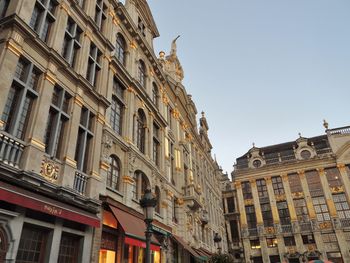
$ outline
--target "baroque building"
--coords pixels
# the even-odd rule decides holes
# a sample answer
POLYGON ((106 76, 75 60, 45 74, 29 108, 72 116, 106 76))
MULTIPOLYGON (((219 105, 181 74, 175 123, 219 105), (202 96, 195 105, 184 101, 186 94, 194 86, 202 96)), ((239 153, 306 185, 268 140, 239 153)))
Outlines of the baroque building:
POLYGON ((146 0, 127 0, 123 3, 115 0, 0 0, 0 112, 0 261, 16 262, 141 262, 144 257, 144 217, 139 201, 145 189, 150 188, 158 200, 153 227, 154 233, 151 248, 154 262, 187 262, 204 261, 217 250, 213 240, 216 232, 222 237, 221 250, 227 251, 220 182, 222 171, 211 155, 212 146, 208 136, 209 125, 203 112, 197 126, 197 108, 182 83, 184 72, 177 56, 176 39, 172 42, 170 54, 161 51, 158 58, 154 53, 152 40, 160 35, 146 0))
POLYGON ((233 181, 231 190, 227 180, 222 181, 227 187, 224 193, 226 207, 225 218, 233 218, 227 226, 229 241, 234 245, 238 243, 243 245, 245 262, 272 262, 303 262, 316 259, 329 260, 333 262, 350 262, 349 240, 350 242, 350 127, 328 129, 328 125, 325 121, 326 135, 307 138, 300 136, 297 140, 276 145, 259 148, 254 146, 245 154, 237 159, 232 174, 233 181), (239 221, 235 215, 239 213, 239 221))

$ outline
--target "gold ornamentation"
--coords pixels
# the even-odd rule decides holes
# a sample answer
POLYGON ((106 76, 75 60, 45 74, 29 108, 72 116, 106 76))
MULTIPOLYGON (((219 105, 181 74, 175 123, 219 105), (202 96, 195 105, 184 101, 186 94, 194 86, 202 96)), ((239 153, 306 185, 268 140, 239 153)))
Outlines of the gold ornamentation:
POLYGON ((57 79, 55 78, 54 74, 49 71, 48 70, 45 74, 45 79, 49 81, 51 84, 55 85, 57 83, 57 79))
POLYGON ((344 191, 344 187, 342 186, 337 186, 333 187, 330 187, 332 194, 337 193, 343 193, 344 191))
POLYGON ((132 177, 128 176, 123 176, 123 182, 131 184, 134 184, 135 182, 135 181, 132 177))
POLYGON ((271 177, 266 177, 264 178, 267 184, 271 184, 271 177))
POLYGON ((74 159, 70 158, 67 156, 64 158, 64 160, 66 163, 74 168, 78 167, 77 166, 77 163, 74 159))
POLYGON ((319 224, 320 229, 328 229, 332 227, 332 226, 331 222, 323 222, 319 224))
POLYGON ((76 95, 74 99, 74 103, 78 105, 80 107, 82 107, 84 102, 83 98, 81 96, 77 95, 76 95))
POLYGON ((45 151, 45 144, 38 139, 34 138, 31 138, 30 143, 34 146, 40 150, 45 151))
POLYGON ((168 208, 168 203, 166 201, 162 201, 161 206, 163 208, 168 208))
POLYGON ((100 168, 105 171, 108 171, 110 167, 108 163, 101 161, 100 164, 100 168))
POLYGON ((137 47, 137 45, 135 41, 131 41, 130 44, 130 46, 132 49, 136 49, 137 47))
POLYGON ((64 3, 61 3, 60 6, 61 9, 65 11, 68 15, 70 15, 70 11, 68 6, 64 3))
POLYGON ((254 186, 255 188, 256 184, 256 180, 254 179, 253 179, 249 180, 249 181, 251 185, 252 188, 254 186))
POLYGON ((241 189, 242 187, 241 182, 240 181, 236 181, 235 183, 234 181, 234 185, 236 189, 241 189))
POLYGON ((265 232, 268 234, 274 234, 275 232, 275 231, 274 227, 265 227, 265 232))
POLYGON ((284 194, 280 194, 275 196, 276 201, 285 201, 286 199, 286 195, 284 194))
POLYGON ((302 192, 296 192, 292 193, 293 200, 294 199, 303 198, 304 197, 304 193, 302 192))
POLYGON ((283 180, 283 181, 288 182, 288 174, 282 174, 281 176, 283 180))
POLYGON ((106 123, 104 122, 106 122, 104 117, 103 114, 99 113, 97 115, 97 121, 103 125, 106 123))
POLYGON ((41 165, 41 169, 40 174, 48 180, 52 182, 52 181, 56 181, 58 178, 59 167, 56 164, 56 163, 51 160, 47 158, 44 158, 41 165))
POLYGON ((20 57, 21 56, 23 52, 21 47, 15 42, 11 40, 9 40, 6 44, 6 49, 10 50, 13 53, 18 57, 20 57))
POLYGON ((178 198, 176 202, 177 205, 183 205, 184 204, 184 200, 182 198, 178 198))
POLYGON ((252 199, 245 199, 244 201, 244 205, 247 205, 245 206, 250 205, 254 205, 254 200, 252 199))
POLYGON ((166 191, 167 196, 171 198, 175 197, 174 196, 174 192, 173 194, 168 188, 166 191))
POLYGON ((315 170, 317 170, 319 174, 324 174, 324 168, 318 168, 315 170))
POLYGON ((338 169, 341 170, 345 169, 345 164, 341 163, 338 163, 337 166, 338 169))
POLYGON ((304 170, 301 170, 297 171, 297 172, 300 178, 305 178, 305 171, 304 170))

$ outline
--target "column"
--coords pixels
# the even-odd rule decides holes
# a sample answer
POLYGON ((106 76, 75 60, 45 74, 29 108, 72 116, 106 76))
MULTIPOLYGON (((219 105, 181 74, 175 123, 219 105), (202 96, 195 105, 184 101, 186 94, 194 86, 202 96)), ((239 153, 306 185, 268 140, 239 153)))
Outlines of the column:
POLYGON ((62 219, 56 218, 56 222, 55 226, 53 230, 51 246, 49 252, 50 250, 50 257, 49 262, 57 262, 59 254, 59 245, 61 240, 62 232, 62 219))
POLYGON ((10 7, 13 2, 17 2, 17 3, 21 2, 21 4, 17 6, 16 11, 16 12, 20 18, 21 17, 28 25, 30 21, 32 16, 33 11, 36 1, 30 0, 24 0, 22 1, 10 1, 10 7))
MULTIPOLYGON (((90 51, 90 46, 92 39, 92 34, 88 29, 81 35, 83 35, 82 39, 81 48, 77 55, 77 61, 81 62, 79 63, 77 63, 76 70, 76 72, 82 76, 84 78, 86 78, 87 68, 88 64, 88 60, 90 51)), ((88 3, 91 1, 85 1, 88 3)))
POLYGON ((70 13, 69 8, 65 2, 62 2, 57 9, 56 21, 55 22, 51 33, 50 40, 48 45, 51 46, 56 51, 60 54, 62 53, 63 39, 64 41, 66 27, 67 25, 68 17, 70 13))
POLYGON ((281 257, 282 259, 286 249, 284 244, 283 233, 281 233, 281 227, 280 220, 278 212, 277 205, 272 184, 271 177, 267 177, 266 179, 265 177, 268 192, 269 196, 272 213, 274 225, 276 236, 278 242, 277 244, 280 257, 281 257))

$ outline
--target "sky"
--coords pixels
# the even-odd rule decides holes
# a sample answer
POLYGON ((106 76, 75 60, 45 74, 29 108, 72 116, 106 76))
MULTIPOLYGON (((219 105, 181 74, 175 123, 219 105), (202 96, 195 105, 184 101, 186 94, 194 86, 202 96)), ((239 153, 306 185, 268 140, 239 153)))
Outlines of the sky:
POLYGON ((255 142, 256 147, 261 147, 296 140, 299 132, 305 138, 324 134, 323 119, 328 121, 330 129, 350 125, 350 0, 173 0, 147 0, 161 36, 153 40, 156 54, 162 50, 169 53, 171 42, 177 35, 182 35, 177 41, 177 54, 184 70, 185 77, 183 83, 188 93, 192 95, 198 110, 197 120, 202 109, 205 113, 209 126, 209 136, 213 146, 212 152, 225 172, 232 173, 235 159, 246 153, 255 142))

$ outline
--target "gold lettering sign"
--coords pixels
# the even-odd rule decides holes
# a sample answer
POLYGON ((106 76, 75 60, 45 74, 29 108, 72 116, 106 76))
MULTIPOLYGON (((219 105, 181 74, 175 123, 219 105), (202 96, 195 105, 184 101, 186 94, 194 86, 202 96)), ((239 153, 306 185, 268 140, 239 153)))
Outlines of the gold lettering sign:
POLYGON ((57 208, 56 207, 46 204, 45 204, 43 208, 44 211, 49 214, 57 216, 57 215, 61 215, 63 211, 61 210, 63 209, 57 208))

